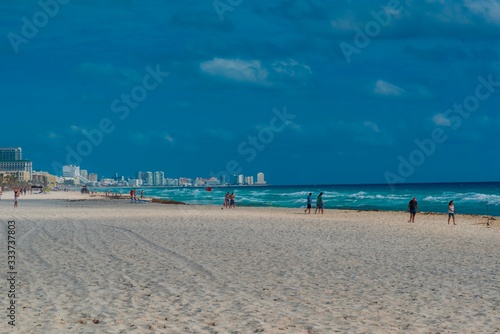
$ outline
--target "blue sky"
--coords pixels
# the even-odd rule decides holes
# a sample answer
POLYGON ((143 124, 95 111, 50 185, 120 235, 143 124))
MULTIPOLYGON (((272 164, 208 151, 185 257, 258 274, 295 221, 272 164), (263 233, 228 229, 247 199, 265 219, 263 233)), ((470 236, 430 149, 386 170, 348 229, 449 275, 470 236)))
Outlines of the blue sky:
POLYGON ((65 0, 29 1, 7 0, 0 3, 2 15, 0 57, 2 69, 2 123, 1 146, 22 146, 25 158, 33 160, 35 170, 54 171, 54 166, 76 162, 84 168, 103 176, 118 174, 132 177, 137 170, 164 170, 167 177, 204 177, 214 174, 239 172, 251 176, 262 170, 272 184, 383 183, 499 180, 500 78, 500 2, 490 0, 382 1, 256 1, 240 0, 198 1, 74 1, 65 0))

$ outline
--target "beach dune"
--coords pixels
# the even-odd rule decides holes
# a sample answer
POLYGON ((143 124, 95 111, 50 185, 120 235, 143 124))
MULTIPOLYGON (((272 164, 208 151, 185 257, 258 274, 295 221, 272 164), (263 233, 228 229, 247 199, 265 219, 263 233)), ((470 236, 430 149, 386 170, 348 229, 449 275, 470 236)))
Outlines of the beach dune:
MULTIPOLYGON (((457 216, 457 226, 447 225, 447 216, 438 214, 417 214, 416 224, 409 224, 406 212, 367 212, 326 210, 324 215, 304 214, 302 209, 244 208, 221 210, 219 206, 168 205, 153 203, 133 204, 128 201, 65 192, 22 196, 18 208, 14 208, 9 193, 5 192, 1 202, 0 262, 7 264, 7 221, 15 221, 16 251, 16 327, 9 325, 6 316, 0 323, 0 332, 39 333, 370 333, 500 333, 500 288, 498 277, 500 266, 500 232, 498 220, 492 221, 493 226, 486 227, 487 219, 479 216, 457 216)), ((5 268, 1 278, 8 278, 5 268)))

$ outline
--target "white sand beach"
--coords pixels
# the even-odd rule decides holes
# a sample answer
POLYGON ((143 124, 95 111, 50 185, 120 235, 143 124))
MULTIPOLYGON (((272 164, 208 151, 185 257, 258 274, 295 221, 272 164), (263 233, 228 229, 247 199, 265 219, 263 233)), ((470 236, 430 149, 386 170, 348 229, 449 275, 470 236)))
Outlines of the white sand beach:
POLYGON ((18 208, 13 208, 12 193, 4 192, 0 204, 0 264, 2 282, 7 280, 7 221, 15 220, 16 254, 16 327, 9 326, 7 316, 7 284, 2 284, 0 333, 308 333, 500 333, 500 219, 492 220, 493 227, 486 227, 487 219, 479 216, 457 216, 457 226, 448 225, 446 215, 417 213, 415 224, 408 223, 407 212, 363 212, 326 209, 324 215, 304 214, 302 209, 245 208, 225 209, 218 207, 156 204, 132 204, 127 201, 65 192, 21 196, 18 208))

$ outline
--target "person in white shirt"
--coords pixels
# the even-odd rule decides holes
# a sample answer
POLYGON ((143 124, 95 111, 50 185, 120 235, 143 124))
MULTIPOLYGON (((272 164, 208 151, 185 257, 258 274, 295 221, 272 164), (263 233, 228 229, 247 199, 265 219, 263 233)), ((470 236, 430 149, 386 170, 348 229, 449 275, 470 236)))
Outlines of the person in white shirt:
POLYGON ((450 201, 448 205, 448 224, 450 224, 450 220, 453 216, 453 224, 456 225, 455 220, 455 213, 454 202, 452 201, 450 201))

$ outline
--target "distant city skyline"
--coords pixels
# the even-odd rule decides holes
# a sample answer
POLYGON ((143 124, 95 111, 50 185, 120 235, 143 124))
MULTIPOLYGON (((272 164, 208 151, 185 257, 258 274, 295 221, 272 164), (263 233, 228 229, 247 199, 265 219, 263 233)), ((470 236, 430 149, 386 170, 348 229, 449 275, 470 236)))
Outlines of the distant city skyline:
POLYGON ((2 147, 23 147, 23 156, 33 161, 34 169, 58 174, 63 165, 74 164, 100 175, 132 175, 140 169, 162 170, 170 175, 215 176, 240 174, 253 175, 264 170, 272 184, 341 184, 492 181, 499 180, 500 114, 500 44, 500 17, 497 2, 484 0, 400 1, 244 1, 235 6, 214 7, 213 2, 117 1, 83 1, 0 1, 2 47, 0 53, 3 77, 2 87, 2 147))
POLYGON ((198 187, 202 186, 245 185, 268 185, 263 172, 257 173, 255 182, 253 176, 241 174, 233 175, 227 179, 225 175, 222 175, 218 178, 214 176, 208 177, 188 177, 184 176, 178 177, 173 177, 168 175, 163 171, 137 171, 135 177, 127 176, 116 173, 112 176, 101 175, 100 178, 97 173, 91 172, 76 165, 62 165, 62 175, 55 175, 60 178, 60 182, 69 185, 78 185, 107 186, 111 185, 136 187, 143 186, 153 187, 176 186, 187 186, 198 187))

